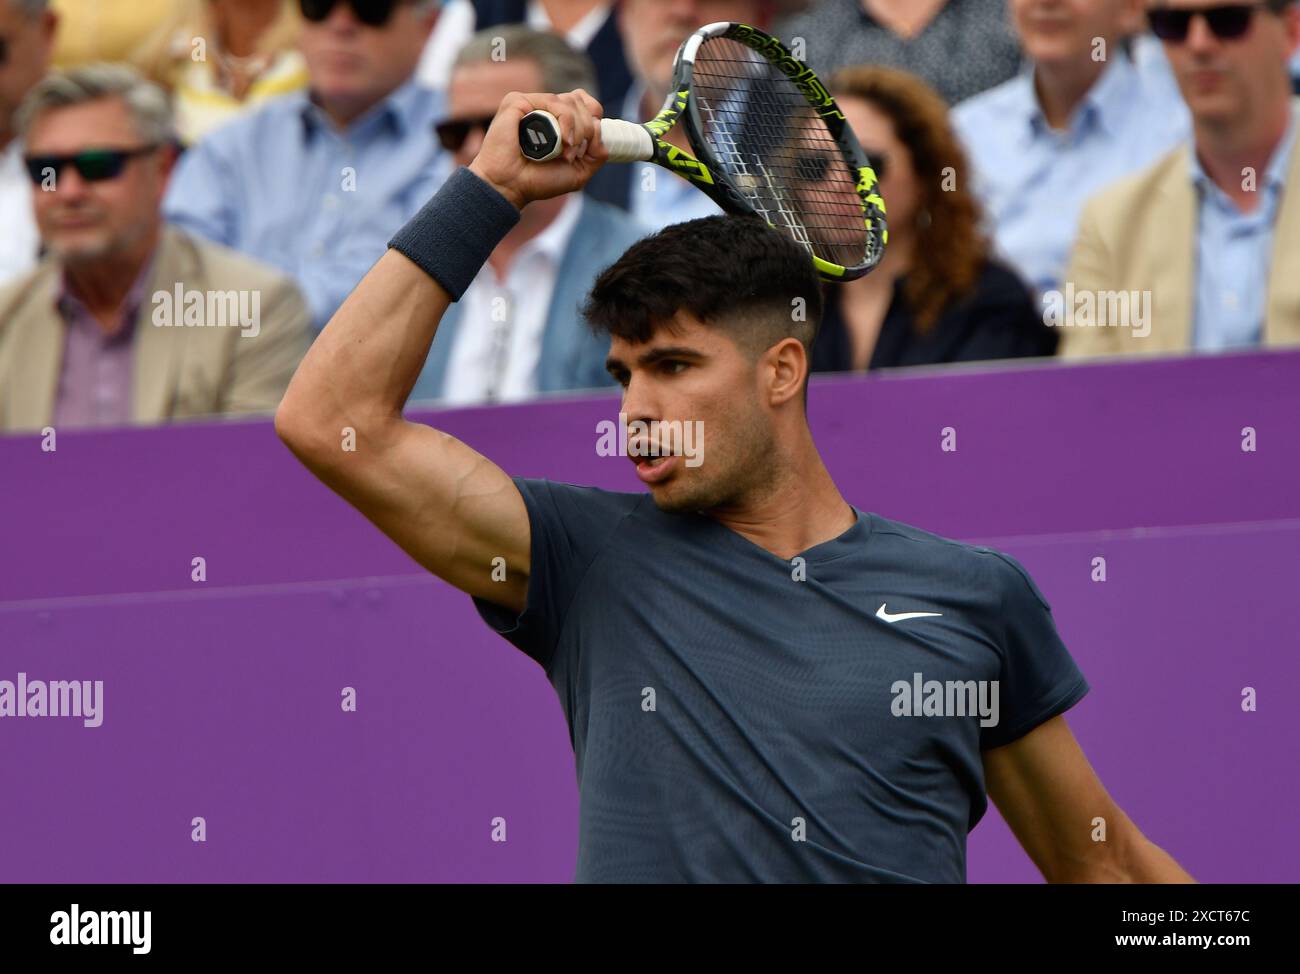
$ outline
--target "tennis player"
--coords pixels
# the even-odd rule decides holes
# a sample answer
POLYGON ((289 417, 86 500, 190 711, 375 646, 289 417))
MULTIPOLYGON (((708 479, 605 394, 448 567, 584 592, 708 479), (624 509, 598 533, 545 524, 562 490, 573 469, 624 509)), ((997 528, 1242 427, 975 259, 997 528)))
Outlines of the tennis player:
POLYGON ((816 275, 803 247, 756 218, 716 216, 673 226, 637 243, 596 281, 585 312, 591 323, 610 334, 609 369, 623 387, 622 412, 630 432, 701 423, 705 447, 693 464, 676 444, 634 435, 627 448, 649 493, 622 493, 512 477, 462 442, 401 415, 443 317, 529 202, 579 190, 608 157, 599 137, 600 104, 580 89, 564 95, 512 93, 504 99, 478 153, 398 235, 315 341, 276 414, 276 431, 305 465, 431 572, 471 596, 485 621, 543 666, 562 702, 574 745, 581 799, 578 882, 965 882, 967 834, 993 800, 1038 868, 1049 881, 1192 881, 1171 857, 1147 839, 1107 794, 1060 715, 1087 693, 1087 683, 1062 643, 1041 593, 1018 562, 993 550, 960 544, 850 506, 834 484, 812 440, 805 411, 809 353, 820 308, 816 275), (548 110, 560 121, 567 151, 544 165, 520 155, 517 123, 532 109, 548 110), (345 429, 355 429, 355 451, 342 449, 345 429))

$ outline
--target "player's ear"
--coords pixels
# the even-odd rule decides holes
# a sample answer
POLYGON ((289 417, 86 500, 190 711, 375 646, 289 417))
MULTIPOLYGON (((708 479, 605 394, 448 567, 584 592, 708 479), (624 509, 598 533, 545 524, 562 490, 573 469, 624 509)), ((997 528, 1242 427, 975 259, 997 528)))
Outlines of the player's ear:
POLYGON ((802 342, 792 337, 786 337, 767 350, 763 357, 765 375, 768 382, 767 395, 770 406, 777 407, 797 398, 802 399, 805 380, 809 366, 807 354, 802 342))

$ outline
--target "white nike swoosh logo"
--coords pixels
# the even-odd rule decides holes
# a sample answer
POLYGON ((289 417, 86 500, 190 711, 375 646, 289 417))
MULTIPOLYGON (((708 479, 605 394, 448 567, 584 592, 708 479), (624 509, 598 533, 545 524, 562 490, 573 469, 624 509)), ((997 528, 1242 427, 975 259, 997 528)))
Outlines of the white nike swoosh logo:
POLYGON ((877 617, 889 623, 893 623, 917 618, 942 616, 942 613, 932 612, 904 612, 891 614, 886 611, 886 604, 882 603, 876 614, 877 617))

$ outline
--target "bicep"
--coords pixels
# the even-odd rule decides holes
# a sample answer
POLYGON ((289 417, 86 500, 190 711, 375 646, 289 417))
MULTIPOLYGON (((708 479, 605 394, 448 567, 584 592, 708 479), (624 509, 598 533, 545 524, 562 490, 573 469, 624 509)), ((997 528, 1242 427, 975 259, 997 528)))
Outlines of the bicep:
POLYGON ((518 488, 502 469, 464 443, 426 425, 399 420, 380 442, 368 445, 358 433, 353 450, 342 453, 336 463, 341 467, 356 465, 341 476, 324 477, 349 502, 423 567, 462 591, 520 613, 524 609, 529 568, 530 528, 528 513, 518 488))
POLYGON ((1106 858, 1107 845, 1096 840, 1099 818, 1108 830, 1120 831, 1126 819, 1108 794, 1061 715, 1046 721, 1016 741, 982 753, 987 791, 1010 828, 1043 875, 1050 880, 1095 871, 1097 860, 1106 858))

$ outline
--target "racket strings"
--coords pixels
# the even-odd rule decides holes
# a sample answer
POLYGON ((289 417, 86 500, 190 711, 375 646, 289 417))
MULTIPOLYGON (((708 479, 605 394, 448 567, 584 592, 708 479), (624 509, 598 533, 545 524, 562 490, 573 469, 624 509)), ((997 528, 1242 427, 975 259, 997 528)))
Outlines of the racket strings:
POLYGON ((855 267, 865 260, 870 242, 857 189, 857 174, 820 116, 790 79, 768 59, 729 37, 707 38, 696 53, 692 89, 705 141, 733 187, 770 223, 784 229, 812 253, 834 263, 855 267))

